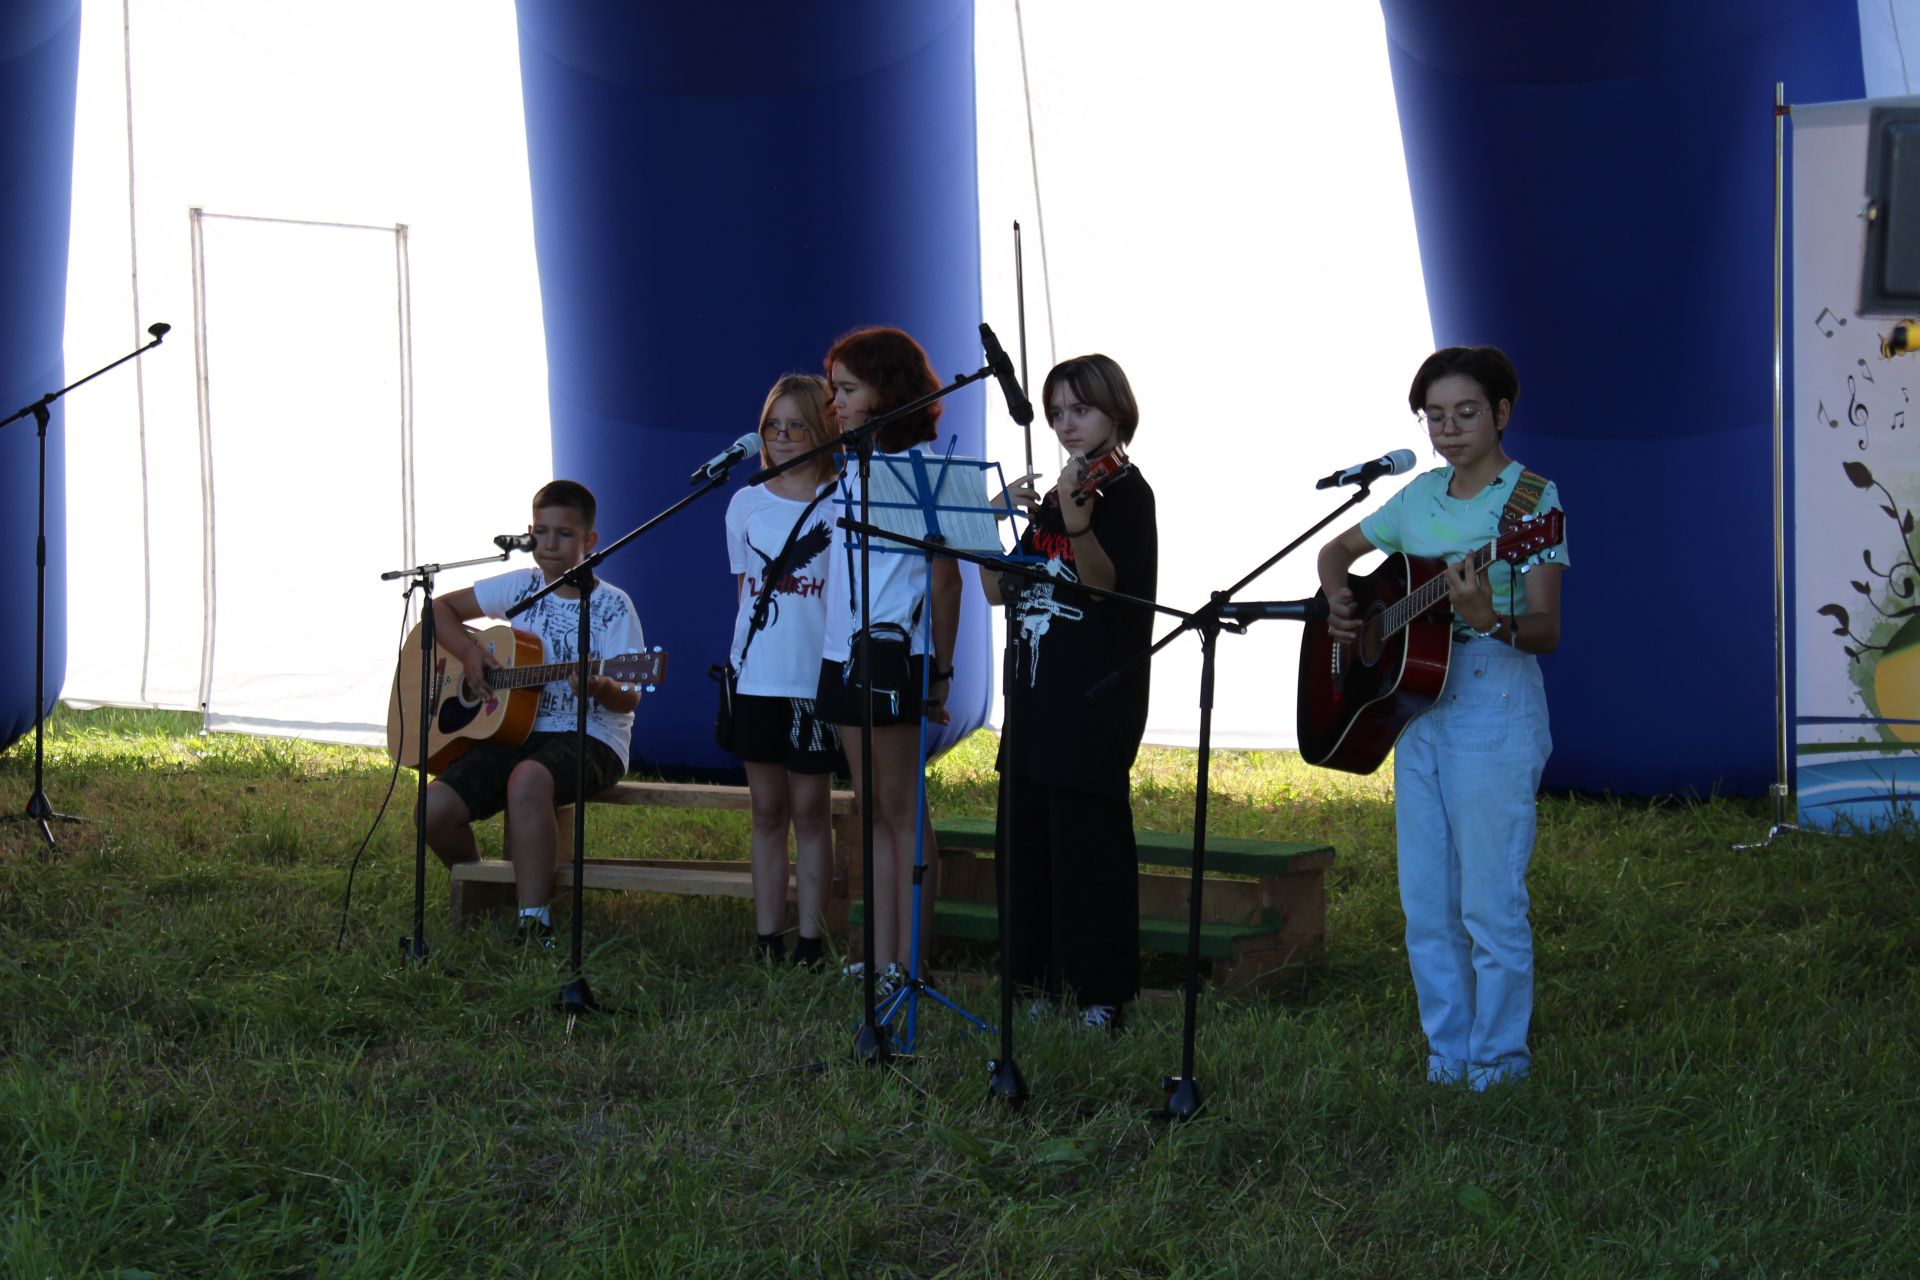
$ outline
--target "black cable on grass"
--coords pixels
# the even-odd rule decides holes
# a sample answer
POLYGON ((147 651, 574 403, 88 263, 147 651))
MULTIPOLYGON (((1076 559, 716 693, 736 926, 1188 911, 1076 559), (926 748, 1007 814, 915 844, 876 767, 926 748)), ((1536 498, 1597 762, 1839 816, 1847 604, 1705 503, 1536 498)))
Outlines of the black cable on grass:
MULTIPOLYGON (((399 757, 395 752, 387 790, 374 820, 353 856, 350 864, 346 887, 343 897, 341 922, 336 936, 335 951, 340 950, 349 918, 352 889, 358 864, 383 819, 394 793, 401 765, 399 757)), ((410 589, 403 597, 403 610, 401 646, 405 644, 411 593, 410 589)), ((404 741, 405 699, 396 696, 395 701, 401 737, 404 741)))

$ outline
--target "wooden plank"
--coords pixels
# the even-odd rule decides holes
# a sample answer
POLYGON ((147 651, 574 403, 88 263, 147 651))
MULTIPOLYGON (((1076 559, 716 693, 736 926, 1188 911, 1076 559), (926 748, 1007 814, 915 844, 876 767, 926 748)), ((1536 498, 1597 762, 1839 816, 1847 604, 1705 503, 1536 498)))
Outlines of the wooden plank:
MULTIPOLYGON (((626 779, 588 798, 590 802, 632 805, 704 809, 745 810, 751 807, 750 791, 745 787, 626 779)), ((833 791, 831 795, 831 810, 836 816, 857 813, 852 791, 833 791)))
MULTIPOLYGON (((1208 835, 1206 868, 1210 872, 1258 876, 1284 874, 1297 870, 1324 869, 1335 861, 1335 849, 1323 843, 1288 842, 1208 835)), ((1137 860, 1150 865, 1191 868, 1193 835, 1136 828, 1137 860)), ((943 819, 935 825, 936 840, 942 849, 994 851, 994 819, 983 817, 943 819)))
MULTIPOLYGON (((586 864, 584 882, 586 888, 721 896, 752 897, 751 875, 748 863, 651 860, 646 862, 595 859, 586 864)), ((455 884, 488 883, 513 883, 513 864, 502 860, 488 859, 456 865, 450 873, 455 884)), ((571 887, 573 881, 571 860, 561 862, 555 869, 555 887, 571 887)))
MULTIPOLYGON (((935 904, 934 921, 936 936, 977 940, 997 939, 997 911, 992 903, 962 902, 942 899, 935 904)), ((1278 931, 1278 922, 1246 925, 1222 924, 1203 924, 1200 933, 1200 949, 1203 957, 1216 960, 1234 959, 1236 942, 1278 931)), ((1141 946, 1145 950, 1171 954, 1184 954, 1187 946, 1187 925, 1185 921, 1142 917, 1140 931, 1141 946)), ((863 904, 855 902, 849 918, 857 925, 864 920, 863 904)))

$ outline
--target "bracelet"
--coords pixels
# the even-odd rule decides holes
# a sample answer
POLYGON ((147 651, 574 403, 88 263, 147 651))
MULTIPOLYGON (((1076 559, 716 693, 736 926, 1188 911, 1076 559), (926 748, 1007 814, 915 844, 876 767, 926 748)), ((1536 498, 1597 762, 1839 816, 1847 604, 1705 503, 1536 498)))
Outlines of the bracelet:
POLYGON ((944 672, 936 670, 929 674, 929 683, 948 682, 952 682, 954 675, 954 670, 950 668, 944 672))
POLYGON ((1468 630, 1477 638, 1484 639, 1492 639, 1496 637, 1500 629, 1501 619, 1497 614, 1490 627, 1484 630, 1476 629, 1469 626, 1468 630))
POLYGON ((1078 531, 1065 531, 1068 538, 1073 538, 1089 534, 1092 532, 1090 525, 1078 531))

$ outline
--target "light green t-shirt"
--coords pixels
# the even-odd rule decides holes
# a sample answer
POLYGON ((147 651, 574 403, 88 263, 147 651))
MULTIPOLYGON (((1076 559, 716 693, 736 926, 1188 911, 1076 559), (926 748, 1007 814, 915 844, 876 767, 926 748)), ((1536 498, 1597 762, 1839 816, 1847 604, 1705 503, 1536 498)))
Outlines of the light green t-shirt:
MULTIPOLYGON (((1447 493, 1454 470, 1448 465, 1422 473, 1361 522, 1361 532, 1380 551, 1440 559, 1451 565, 1498 537, 1500 517, 1524 468, 1515 460, 1473 498, 1456 500, 1447 493)), ((1525 576, 1517 571, 1518 567, 1496 560, 1487 569, 1491 597, 1497 614, 1526 613, 1525 576)), ((1561 507, 1556 486, 1549 480, 1536 509, 1541 512, 1561 507)), ((1540 557, 1539 563, 1568 565, 1565 540, 1540 557)))

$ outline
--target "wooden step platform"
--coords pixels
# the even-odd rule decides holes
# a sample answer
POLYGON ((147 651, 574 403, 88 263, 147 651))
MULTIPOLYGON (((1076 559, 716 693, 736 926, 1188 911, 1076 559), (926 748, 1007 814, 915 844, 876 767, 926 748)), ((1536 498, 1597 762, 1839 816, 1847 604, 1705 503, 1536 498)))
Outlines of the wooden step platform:
MULTIPOLYGON (((1303 965, 1324 960, 1326 941, 1325 870, 1336 861, 1335 850, 1327 844, 1208 836, 1199 949, 1216 985, 1229 990, 1275 988, 1295 982, 1303 965)), ((997 940, 993 864, 994 820, 986 817, 947 819, 936 824, 940 894, 932 913, 934 937, 997 940)), ((1145 951, 1185 956, 1187 946, 1193 835, 1140 829, 1135 834, 1140 865, 1141 948, 1145 951), (1167 874, 1143 869, 1153 867, 1182 868, 1187 874, 1167 874)), ((862 903, 854 902, 849 919, 856 925, 863 920, 862 903)))
MULTIPOLYGON (((751 864, 746 860, 588 858, 585 863, 584 888, 751 898, 751 864)), ((589 798, 589 803, 656 806, 673 808, 749 810, 752 803, 747 787, 625 780, 589 798)), ((450 870, 450 917, 456 926, 485 914, 512 909, 515 901, 512 863, 504 857, 461 864, 450 870)), ((831 799, 834 848, 827 907, 827 926, 837 930, 845 927, 850 899, 859 882, 860 822, 851 791, 835 791, 831 799)), ((557 810, 559 833, 555 887, 572 889, 572 805, 557 810)), ((789 898, 794 890, 789 876, 789 898)))

